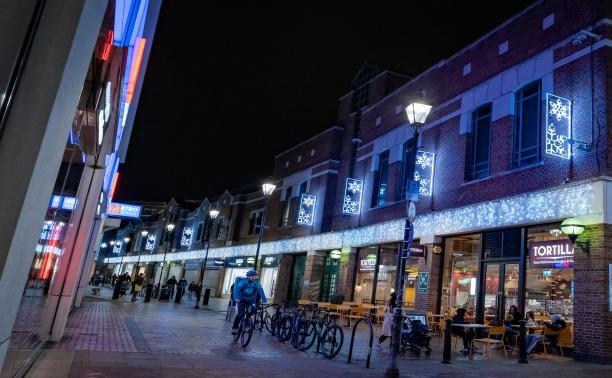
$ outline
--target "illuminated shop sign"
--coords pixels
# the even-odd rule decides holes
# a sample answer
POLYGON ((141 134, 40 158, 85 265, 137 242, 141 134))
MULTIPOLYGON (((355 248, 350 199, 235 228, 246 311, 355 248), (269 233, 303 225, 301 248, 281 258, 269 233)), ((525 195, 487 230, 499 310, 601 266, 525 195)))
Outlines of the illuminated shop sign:
POLYGON ((184 227, 182 235, 180 245, 189 247, 191 245, 193 232, 193 228, 191 227, 184 227))
POLYGON ((413 244, 412 244, 409 249, 409 257, 426 257, 426 255, 427 247, 423 245, 413 244))
POLYGON ((302 194, 301 197, 298 215, 297 224, 304 225, 313 225, 315 207, 316 205, 316 196, 308 194, 302 194))
POLYGON ((278 256, 270 255, 272 256, 262 256, 262 266, 265 267, 277 267, 278 265, 278 256))
POLYGON ((155 247, 156 241, 156 235, 154 234, 149 234, 147 237, 145 246, 145 250, 153 251, 155 247))
POLYGON ((63 227, 66 223, 62 222, 46 221, 43 226, 40 237, 41 240, 49 240, 56 241, 61 239, 63 227))
MULTIPOLYGON (((225 261, 222 259, 214 259, 212 262, 213 265, 216 266, 223 266, 225 265, 225 261)), ((207 263, 208 265, 208 262, 207 263)))
POLYGON ((52 195, 49 204, 49 208, 55 208, 59 209, 73 211, 76 206, 78 202, 75 197, 71 197, 56 195, 52 195))
POLYGON ((109 81, 106 85, 103 97, 104 103, 98 114, 98 144, 101 145, 102 143, 105 126, 110 118, 111 108, 111 82, 109 81))
POLYGON ((573 267, 574 248, 570 240, 555 240, 553 241, 549 241, 533 242, 529 243, 530 265, 531 268, 555 268, 560 269, 573 267))
POLYGON ((140 217, 142 207, 138 205, 125 204, 113 202, 108 205, 107 210, 107 215, 113 217, 136 218, 140 217))
POLYGON ((565 159, 569 159, 571 155, 571 148, 569 142, 571 135, 571 125, 572 105, 570 100, 548 93, 546 93, 546 153, 550 155, 557 156, 565 159))
POLYGON ((251 256, 242 256, 238 257, 226 258, 226 265, 227 267, 238 268, 244 267, 253 266, 255 261, 255 258, 251 256))
POLYGON ((350 178, 347 178, 346 183, 343 204, 343 214, 355 215, 360 213, 360 208, 362 196, 363 186, 363 180, 359 180, 350 178))
POLYGON ((432 196, 433 180, 434 169, 435 159, 435 154, 430 152, 418 151, 416 155, 416 162, 414 174, 414 179, 419 185, 419 195, 428 196, 432 196))
POLYGON ((375 271, 376 266, 377 262, 377 255, 375 254, 370 254, 365 257, 365 259, 360 259, 359 271, 362 272, 375 271))

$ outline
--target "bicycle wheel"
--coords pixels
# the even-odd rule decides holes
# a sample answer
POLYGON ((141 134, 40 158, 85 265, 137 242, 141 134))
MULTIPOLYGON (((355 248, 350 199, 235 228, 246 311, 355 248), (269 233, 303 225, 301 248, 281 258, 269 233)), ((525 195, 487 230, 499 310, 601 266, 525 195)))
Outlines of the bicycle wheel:
POLYGON ((339 326, 334 324, 326 329, 322 337, 321 344, 323 353, 326 358, 331 359, 335 357, 339 352, 342 348, 344 336, 342 328, 339 326))
POLYGON ((239 341, 238 340, 241 336, 242 330, 243 332, 243 328, 244 316, 243 318, 239 323, 238 328, 236 334, 237 335, 233 335, 233 341, 235 342, 239 341))
POLYGON ((253 316, 254 323, 254 327, 255 329, 260 331, 260 333, 263 329, 264 324, 263 319, 263 313, 262 313, 258 311, 253 316))
POLYGON ((312 347, 317 337, 316 322, 308 322, 303 324, 298 331, 298 350, 305 351, 312 347))
POLYGON ((244 323, 242 331, 240 336, 241 342, 242 347, 246 347, 249 343, 253 334, 254 324, 252 317, 246 317, 246 319, 244 319, 244 323))
POLYGON ((279 341, 284 342, 290 339, 291 338, 292 330, 292 316, 287 316, 282 319, 282 320, 280 324, 278 336, 279 341))

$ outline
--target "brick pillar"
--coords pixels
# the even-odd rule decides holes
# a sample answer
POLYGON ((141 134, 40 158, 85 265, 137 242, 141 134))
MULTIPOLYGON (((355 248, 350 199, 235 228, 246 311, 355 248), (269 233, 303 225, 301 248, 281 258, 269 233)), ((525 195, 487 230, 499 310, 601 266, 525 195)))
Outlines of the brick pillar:
POLYGON ((343 248, 340 263, 339 276, 336 294, 344 296, 345 301, 352 301, 353 299, 355 282, 355 273, 358 248, 343 248))
POLYGON ((418 266, 419 272, 429 272, 429 277, 428 290, 426 294, 422 294, 418 293, 418 279, 417 279, 415 303, 415 309, 423 311, 428 311, 435 312, 437 308, 439 298, 438 294, 442 278, 440 274, 441 254, 435 254, 432 252, 433 248, 433 244, 427 244, 427 254, 426 258, 418 258, 418 266))
POLYGON ((325 256, 325 252, 315 251, 308 251, 304 275, 304 280, 301 299, 306 299, 312 301, 318 301, 320 297, 321 285, 324 272, 325 256))
POLYGON ((277 280, 275 292, 274 297, 274 302, 277 303, 287 300, 291 284, 291 276, 293 265, 294 260, 294 256, 290 254, 282 254, 279 260, 277 280))
POLYGON ((574 255, 574 304, 573 308, 574 320, 574 351, 573 355, 575 359, 610 364, 612 363, 612 313, 609 307, 609 264, 612 264, 612 254, 608 246, 612 245, 612 225, 594 225, 588 227, 577 241, 590 241, 590 255, 585 254, 576 244, 574 255))

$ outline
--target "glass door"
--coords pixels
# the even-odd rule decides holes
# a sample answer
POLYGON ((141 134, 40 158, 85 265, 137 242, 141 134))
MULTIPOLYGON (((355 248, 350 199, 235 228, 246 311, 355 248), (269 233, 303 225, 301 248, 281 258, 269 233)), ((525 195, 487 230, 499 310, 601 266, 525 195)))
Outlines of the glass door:
POLYGON ((518 305, 519 263, 512 263, 496 262, 494 263, 484 263, 483 306, 483 314, 482 319, 486 324, 493 320, 503 320, 511 305, 518 305))

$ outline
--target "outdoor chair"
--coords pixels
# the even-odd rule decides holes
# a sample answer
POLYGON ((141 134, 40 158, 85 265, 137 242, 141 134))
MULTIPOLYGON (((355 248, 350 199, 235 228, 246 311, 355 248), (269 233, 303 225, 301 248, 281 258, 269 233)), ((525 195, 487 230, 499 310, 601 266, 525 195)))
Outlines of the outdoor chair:
POLYGON ((506 359, 508 358, 507 353, 506 346, 504 340, 504 336, 506 328, 507 327, 501 326, 490 327, 487 337, 485 338, 474 339, 471 343, 477 342, 486 343, 485 351, 485 355, 488 359, 489 355, 489 344, 500 345, 501 343, 506 359))

